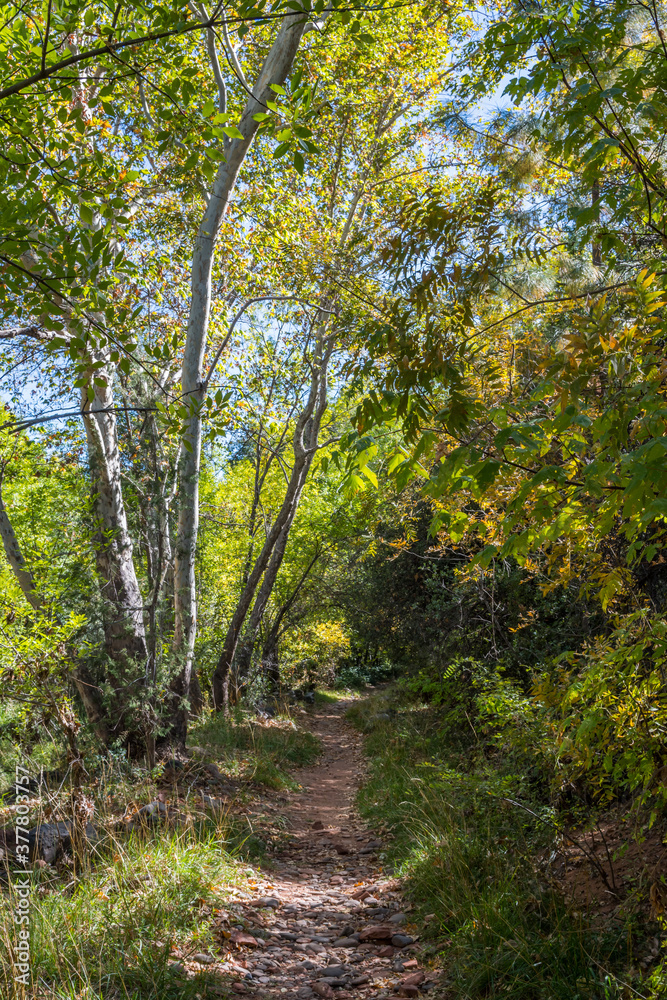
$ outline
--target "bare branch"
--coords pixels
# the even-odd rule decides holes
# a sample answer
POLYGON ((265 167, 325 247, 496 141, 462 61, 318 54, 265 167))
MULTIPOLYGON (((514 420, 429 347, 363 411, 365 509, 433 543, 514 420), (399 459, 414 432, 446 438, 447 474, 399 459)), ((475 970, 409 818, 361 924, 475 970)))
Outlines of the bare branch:
MULTIPOLYGON (((215 31, 210 26, 206 31, 206 45, 209 59, 218 90, 218 109, 221 114, 225 113, 227 105, 227 95, 225 82, 221 70, 215 44, 215 31)), ((191 0, 188 6, 193 13, 199 18, 202 23, 209 23, 213 20, 208 13, 203 3, 197 4, 191 0)))
POLYGON ((0 329, 0 339, 13 339, 22 336, 28 336, 36 339, 43 340, 48 339, 46 332, 42 328, 34 325, 23 327, 17 327, 0 329))
POLYGON ((251 90, 237 56, 229 35, 226 18, 223 18, 221 24, 222 32, 226 54, 233 70, 239 81, 246 91, 250 92, 251 90))
POLYGON ((211 364, 207 375, 203 383, 203 388, 207 389, 216 366, 221 356, 228 344, 237 323, 245 311, 254 303, 265 301, 294 301, 306 306, 317 309, 324 313, 335 314, 336 310, 328 309, 317 303, 314 303, 297 296, 273 295, 266 295, 253 297, 246 301, 238 311, 234 317, 227 333, 211 364))
POLYGON ((48 4, 47 15, 44 38, 42 47, 41 64, 41 71, 44 72, 45 70, 47 49, 50 29, 50 25, 52 6, 52 0, 49 0, 48 4))
POLYGON ((102 408, 92 411, 85 409, 79 409, 34 417, 10 421, 0 426, 0 430, 8 429, 10 433, 17 433, 30 427, 52 421, 77 416, 87 418, 93 414, 115 414, 129 411, 146 413, 158 411, 156 407, 124 406, 102 408))
POLYGON ((141 74, 137 74, 139 91, 143 112, 151 128, 155 126, 155 122, 148 105, 143 84, 143 79, 141 74))

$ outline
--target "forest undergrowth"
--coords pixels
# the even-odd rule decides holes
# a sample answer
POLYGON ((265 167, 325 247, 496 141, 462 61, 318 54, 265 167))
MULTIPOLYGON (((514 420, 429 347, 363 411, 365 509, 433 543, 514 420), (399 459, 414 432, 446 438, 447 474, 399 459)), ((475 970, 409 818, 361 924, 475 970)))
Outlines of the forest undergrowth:
POLYGON ((388 860, 400 877, 424 927, 422 941, 429 941, 434 961, 446 969, 445 996, 453 998, 511 997, 515 1000, 599 1000, 632 996, 657 998, 664 995, 666 979, 656 951, 661 928, 648 909, 647 886, 641 899, 631 892, 619 893, 610 911, 606 886, 600 884, 588 899, 575 898, 573 891, 591 864, 587 856, 572 878, 564 877, 563 855, 572 845, 568 834, 585 847, 586 827, 582 816, 576 833, 549 798, 552 775, 519 745, 498 747, 475 702, 465 693, 453 698, 447 712, 400 684, 385 687, 371 697, 354 704, 348 714, 364 735, 370 770, 358 800, 362 815, 369 823, 389 827, 394 834, 388 860))
MULTIPOLYGON (((180 769, 178 758, 168 758, 153 769, 121 758, 91 771, 84 790, 90 801, 95 832, 80 863, 69 850, 60 851, 51 862, 36 861, 28 871, 32 982, 25 993, 17 983, 15 915, 19 899, 17 874, 0 873, 6 889, 0 898, 0 996, 46 1000, 192 1000, 227 995, 218 978, 204 968, 194 977, 184 978, 175 960, 180 956, 216 951, 218 942, 213 921, 215 911, 236 897, 240 885, 252 886, 255 873, 284 834, 280 816, 266 815, 265 792, 297 787, 287 770, 313 762, 320 752, 318 739, 286 713, 265 721, 239 709, 228 722, 219 717, 192 729, 186 764, 180 769)), ((30 826, 54 824, 69 815, 68 787, 56 770, 51 772, 49 784, 31 799, 30 826)), ((58 759, 57 749, 40 742, 22 762, 40 774, 40 764, 58 759)), ((0 815, 7 831, 16 811, 11 794, 3 797, 0 815)), ((2 768, 7 772, 13 763, 12 749, 2 768)))

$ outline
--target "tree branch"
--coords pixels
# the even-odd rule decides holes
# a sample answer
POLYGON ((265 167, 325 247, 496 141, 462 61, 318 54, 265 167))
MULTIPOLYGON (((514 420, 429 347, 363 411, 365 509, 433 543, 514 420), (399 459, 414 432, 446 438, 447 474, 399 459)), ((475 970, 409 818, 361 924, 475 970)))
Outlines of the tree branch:
POLYGON ((75 416, 90 417, 93 412, 95 415, 104 413, 111 414, 123 413, 127 411, 148 413, 152 412, 158 412, 156 407, 126 406, 122 407, 110 407, 93 410, 79 409, 47 415, 10 421, 0 425, 0 430, 8 429, 10 433, 17 433, 32 426, 52 421, 75 416))
POLYGON ((321 312, 335 314, 336 310, 328 309, 317 303, 313 303, 307 300, 297 296, 281 295, 268 295, 253 297, 246 301, 238 311, 234 317, 227 333, 211 364, 207 375, 203 383, 203 389, 207 389, 216 366, 219 360, 228 344, 237 323, 245 311, 253 304, 264 301, 294 301, 306 306, 317 309, 321 312))

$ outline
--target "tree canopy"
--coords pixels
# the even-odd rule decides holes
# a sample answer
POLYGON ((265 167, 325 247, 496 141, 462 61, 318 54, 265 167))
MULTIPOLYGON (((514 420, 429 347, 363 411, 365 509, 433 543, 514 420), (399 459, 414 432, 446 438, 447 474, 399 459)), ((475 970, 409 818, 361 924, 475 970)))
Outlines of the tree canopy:
POLYGON ((3 410, 0 431, 0 526, 6 558, 0 569, 3 699, 37 734, 54 720, 71 755, 82 731, 100 753, 121 751, 152 768, 168 746, 185 748, 192 724, 240 706, 259 708, 317 683, 352 686, 397 679, 400 690, 475 728, 543 770, 556 812, 573 792, 592 814, 632 801, 647 832, 664 821, 667 456, 667 372, 665 357, 667 47, 662 4, 629 0, 517 0, 489 5, 247 0, 226 4, 43 0, 5 5, 0 26, 0 356, 3 410))

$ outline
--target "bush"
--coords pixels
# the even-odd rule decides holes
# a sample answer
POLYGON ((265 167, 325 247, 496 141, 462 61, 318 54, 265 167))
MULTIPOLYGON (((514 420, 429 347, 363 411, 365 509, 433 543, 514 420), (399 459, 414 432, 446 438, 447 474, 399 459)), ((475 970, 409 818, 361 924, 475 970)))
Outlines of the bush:
POLYGON ((667 683, 667 623, 663 617, 643 610, 618 618, 614 632, 591 641, 579 652, 560 656, 536 678, 534 695, 545 723, 545 738, 558 760, 558 786, 583 785, 595 803, 601 808, 619 799, 633 798, 636 809, 648 807, 650 825, 667 807, 667 778, 663 769, 667 763, 667 683))
POLYGON ((397 676, 398 668, 384 657, 369 657, 358 653, 341 660, 336 668, 335 677, 335 689, 361 689, 368 685, 373 685, 387 681, 397 676))

